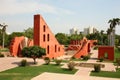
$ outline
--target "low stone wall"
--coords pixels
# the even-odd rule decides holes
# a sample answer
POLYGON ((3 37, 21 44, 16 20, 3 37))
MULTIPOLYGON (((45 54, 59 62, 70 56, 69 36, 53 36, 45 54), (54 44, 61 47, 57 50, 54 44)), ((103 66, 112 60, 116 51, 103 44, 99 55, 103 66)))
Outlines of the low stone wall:
MULTIPOLYGON (((96 63, 76 63, 76 66, 79 67, 86 67, 93 68, 95 64, 98 64, 96 63)), ((101 68, 104 68, 106 66, 104 64, 100 64, 101 68)))

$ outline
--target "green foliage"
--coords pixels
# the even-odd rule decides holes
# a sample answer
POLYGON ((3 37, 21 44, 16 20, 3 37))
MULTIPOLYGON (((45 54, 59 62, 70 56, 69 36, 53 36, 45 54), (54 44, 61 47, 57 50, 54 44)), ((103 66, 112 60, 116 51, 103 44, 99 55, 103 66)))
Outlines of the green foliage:
POLYGON ((38 46, 30 46, 32 47, 27 47, 23 48, 22 53, 23 56, 26 57, 31 57, 35 56, 38 57, 38 58, 43 56, 44 54, 45 56, 46 50, 45 49, 38 46))
POLYGON ((1 72, 0 73, 0 80, 30 80, 34 77, 39 75, 45 72, 55 73, 68 74, 73 74, 78 70, 75 69, 71 71, 67 69, 61 68, 60 64, 59 66, 57 66, 54 64, 49 64, 51 65, 47 65, 33 66, 19 67, 14 68, 1 72))
POLYGON ((0 52, 9 52, 9 49, 7 48, 2 49, 4 48, 0 49, 0 52))
POLYGON ((117 67, 118 66, 120 66, 120 58, 116 58, 117 67))
POLYGON ((95 45, 94 50, 98 50, 98 46, 96 46, 95 45))
POLYGON ((28 60, 24 59, 20 62, 20 66, 25 67, 27 65, 27 61, 28 60))
POLYGON ((0 57, 4 57, 4 55, 0 53, 0 57))
POLYGON ((104 60, 104 58, 102 57, 98 60, 101 62, 105 61, 104 60))
POLYGON ((72 34, 70 37, 71 40, 81 40, 83 37, 83 35, 81 34, 72 34))
POLYGON ((56 65, 60 65, 62 61, 62 59, 55 59, 56 65))
POLYGON ((97 73, 93 71, 91 72, 90 76, 94 76, 103 77, 116 78, 120 78, 120 67, 116 72, 108 71, 101 71, 98 73, 97 73))
POLYGON ((10 44, 13 38, 16 37, 24 36, 23 32, 13 32, 12 34, 8 35, 5 36, 5 44, 6 42, 5 46, 10 46, 10 44))
POLYGON ((55 36, 59 43, 62 44, 66 45, 69 44, 69 40, 67 36, 68 35, 66 35, 63 33, 57 33, 55 36))
POLYGON ((90 59, 90 55, 86 55, 88 56, 83 56, 83 60, 87 60, 90 59))
POLYGON ((69 70, 73 70, 75 66, 75 62, 71 61, 68 63, 68 68, 69 70))
POLYGON ((107 35, 108 34, 102 34, 99 32, 95 32, 97 33, 94 33, 86 35, 87 39, 92 40, 98 40, 97 44, 100 45, 107 45, 108 44, 107 35))
POLYGON ((95 64, 94 67, 94 72, 100 72, 101 71, 101 67, 100 64, 95 64))
POLYGON ((24 30, 24 36, 29 37, 27 38, 33 39, 33 28, 31 28, 29 27, 28 29, 24 30))
POLYGON ((118 51, 120 51, 120 47, 117 47, 118 51))
POLYGON ((116 47, 115 50, 114 59, 119 58, 120 58, 120 52, 116 47))
POLYGON ((45 57, 44 60, 46 65, 48 65, 50 62, 50 58, 49 57, 45 57))
POLYGON ((36 62, 36 58, 43 57, 41 56, 45 55, 46 51, 45 49, 38 46, 33 46, 29 47, 26 47, 22 49, 22 55, 25 57, 32 57, 34 61, 35 64, 36 62))
POLYGON ((70 41, 73 40, 80 40, 84 37, 83 36, 82 34, 77 34, 67 35, 63 33, 57 33, 55 36, 60 44, 66 45, 70 44, 70 41))

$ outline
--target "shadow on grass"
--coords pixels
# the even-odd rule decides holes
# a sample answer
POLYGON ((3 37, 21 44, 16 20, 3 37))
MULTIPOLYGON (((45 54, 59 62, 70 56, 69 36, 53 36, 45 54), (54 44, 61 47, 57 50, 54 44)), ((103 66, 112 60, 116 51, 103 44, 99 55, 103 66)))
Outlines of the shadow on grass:
POLYGON ((47 63, 43 64, 44 65, 55 66, 63 66, 63 64, 58 65, 56 64, 45 64, 47 63))
MULTIPOLYGON (((27 62, 27 65, 25 66, 33 66, 38 64, 36 63, 35 65, 34 62, 27 62)), ((20 66, 21 66, 21 62, 14 62, 11 64, 14 64, 20 66)))
POLYGON ((66 68, 62 68, 62 70, 67 71, 73 71, 71 70, 66 68))

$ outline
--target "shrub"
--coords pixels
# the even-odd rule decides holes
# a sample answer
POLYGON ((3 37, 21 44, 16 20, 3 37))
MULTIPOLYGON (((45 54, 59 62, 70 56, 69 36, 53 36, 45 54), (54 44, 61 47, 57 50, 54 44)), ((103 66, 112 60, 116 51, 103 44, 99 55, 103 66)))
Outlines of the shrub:
POLYGON ((21 62, 20 66, 25 67, 27 64, 27 60, 25 59, 24 58, 21 62))
POLYGON ((118 51, 120 51, 120 47, 117 47, 118 51))
POLYGON ((4 55, 0 53, 0 57, 4 57, 4 55))
POLYGON ((50 63, 50 58, 49 57, 45 57, 44 60, 47 65, 50 63))
POLYGON ((99 48, 96 46, 95 45, 94 50, 97 50, 99 48))
POLYGON ((101 57, 99 60, 101 62, 105 61, 103 60, 105 59, 101 57))
POLYGON ((94 67, 94 72, 100 72, 101 71, 101 67, 100 64, 95 64, 94 67))
POLYGON ((55 60, 56 64, 57 65, 61 65, 59 64, 63 61, 61 59, 57 59, 55 60))
POLYGON ((73 70, 75 66, 75 63, 72 61, 71 60, 68 64, 68 66, 69 70, 73 70))
POLYGON ((87 56, 83 56, 83 60, 87 60, 91 58, 90 57, 88 54, 87 56))

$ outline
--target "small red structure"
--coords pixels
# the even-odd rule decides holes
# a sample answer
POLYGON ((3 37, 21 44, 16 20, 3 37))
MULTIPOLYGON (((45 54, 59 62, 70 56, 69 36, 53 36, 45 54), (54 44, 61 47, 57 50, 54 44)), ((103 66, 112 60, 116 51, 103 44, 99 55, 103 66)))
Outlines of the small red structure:
POLYGON ((23 36, 19 37, 16 37, 12 39, 10 46, 10 52, 12 56, 22 56, 21 53, 21 51, 23 48, 29 46, 27 47, 32 46, 33 46, 33 40, 31 40, 23 36))
POLYGON ((73 57, 76 58, 81 58, 83 56, 89 55, 88 54, 90 51, 92 46, 93 47, 94 46, 94 42, 97 42, 97 40, 86 40, 88 39, 84 37, 82 40, 73 40, 71 41, 69 46, 68 46, 67 50, 76 50, 78 52, 74 53, 73 57))
POLYGON ((114 47, 108 46, 100 46, 98 50, 98 58, 101 59, 99 58, 104 58, 110 60, 112 60, 113 62, 114 58, 114 47))

